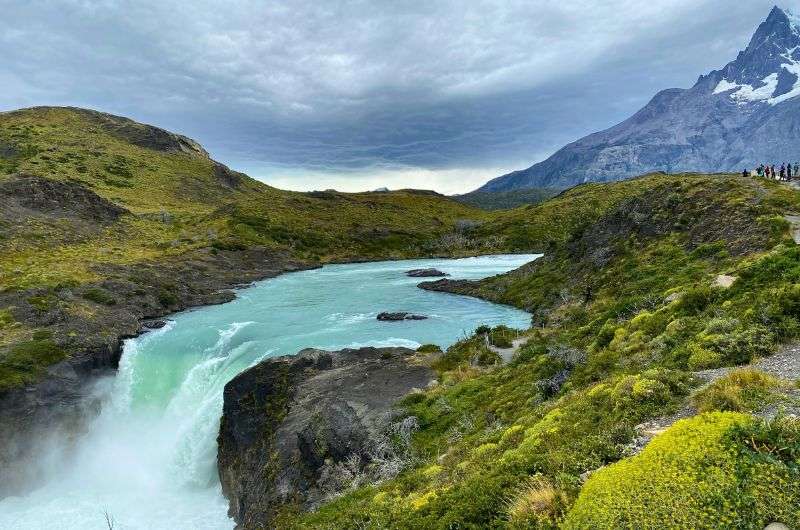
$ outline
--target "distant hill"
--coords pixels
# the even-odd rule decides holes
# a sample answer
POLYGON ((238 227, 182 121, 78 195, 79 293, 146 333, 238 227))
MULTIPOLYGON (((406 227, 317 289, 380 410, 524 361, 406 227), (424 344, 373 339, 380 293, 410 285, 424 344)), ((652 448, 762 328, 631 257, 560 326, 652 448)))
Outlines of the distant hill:
POLYGON ((670 89, 660 92, 642 109, 627 120, 607 130, 590 135, 564 147, 548 159, 529 168, 504 175, 485 184, 478 191, 493 192, 546 187, 565 189, 581 183, 619 180, 654 171, 678 172, 740 172, 747 167, 751 169, 762 163, 777 163, 800 160, 800 76, 800 19, 788 11, 775 7, 757 30, 746 49, 733 61, 721 69, 700 77, 691 89, 670 89))
POLYGON ((461 203, 490 211, 510 209, 526 205, 538 204, 558 194, 560 190, 549 188, 534 188, 505 192, 486 192, 476 191, 462 195, 453 196, 452 199, 461 203))

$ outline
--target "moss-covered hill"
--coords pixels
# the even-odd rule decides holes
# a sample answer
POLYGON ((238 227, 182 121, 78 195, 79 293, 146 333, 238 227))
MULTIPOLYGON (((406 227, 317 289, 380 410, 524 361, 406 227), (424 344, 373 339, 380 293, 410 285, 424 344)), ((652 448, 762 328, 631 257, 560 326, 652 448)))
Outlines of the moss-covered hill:
MULTIPOLYGON (((735 373, 704 389, 696 370, 743 364, 769 354, 800 335, 800 247, 793 242, 784 213, 800 211, 800 193, 777 183, 722 175, 653 175, 621 183, 577 187, 543 204, 496 214, 476 230, 477 234, 503 234, 510 249, 542 250, 546 257, 519 270, 479 282, 439 281, 426 287, 479 296, 524 307, 534 313, 528 340, 508 366, 490 366, 497 358, 478 335, 451 347, 436 365, 442 374, 437 388, 409 396, 404 404, 420 425, 406 469, 393 480, 356 489, 310 515, 285 514, 282 525, 308 528, 762 528, 774 520, 795 527, 800 523, 800 424, 788 418, 770 424, 748 413, 774 414, 797 405, 793 381, 779 381, 752 371, 735 373), (625 459, 641 447, 644 422, 669 423, 670 414, 691 415, 699 410, 710 414, 674 426, 636 458, 625 459), (732 410, 746 412, 738 416, 715 413, 732 410)), ((489 341, 502 343, 507 332, 495 329, 489 341)))
POLYGON ((99 351, 108 356, 119 336, 134 333, 140 318, 157 316, 189 305, 224 300, 218 290, 284 270, 337 260, 356 260, 480 252, 497 242, 477 240, 465 232, 485 219, 485 213, 432 193, 411 192, 348 194, 332 192, 298 193, 277 190, 217 163, 194 141, 163 130, 99 112, 69 108, 34 108, 0 114, 0 391, 35 379, 47 365, 65 358, 91 352, 86 361, 92 369, 99 351))

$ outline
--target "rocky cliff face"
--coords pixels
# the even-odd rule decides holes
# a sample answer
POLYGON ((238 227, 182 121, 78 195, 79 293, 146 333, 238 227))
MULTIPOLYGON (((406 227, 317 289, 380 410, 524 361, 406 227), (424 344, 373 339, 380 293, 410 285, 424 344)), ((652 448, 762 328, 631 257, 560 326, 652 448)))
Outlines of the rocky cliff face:
POLYGON ((306 349, 295 356, 268 359, 239 375, 225 386, 224 407, 219 436, 218 469, 224 493, 230 502, 229 512, 241 528, 271 528, 276 514, 288 504, 294 509, 308 510, 349 487, 392 476, 403 468, 410 434, 415 427, 414 418, 404 418, 396 406, 398 400, 415 389, 422 389, 435 382, 435 374, 412 350, 401 348, 365 348, 333 352, 306 349))
POLYGON ((479 191, 505 191, 538 187, 567 188, 581 183, 619 180, 654 171, 676 172, 740 172, 746 168, 752 169, 761 163, 776 163, 800 160, 800 59, 800 20, 790 13, 776 7, 758 28, 747 48, 725 67, 701 77, 691 89, 670 89, 660 92, 642 109, 629 119, 607 130, 590 135, 563 148, 548 159, 529 168, 499 177, 487 183, 479 191))

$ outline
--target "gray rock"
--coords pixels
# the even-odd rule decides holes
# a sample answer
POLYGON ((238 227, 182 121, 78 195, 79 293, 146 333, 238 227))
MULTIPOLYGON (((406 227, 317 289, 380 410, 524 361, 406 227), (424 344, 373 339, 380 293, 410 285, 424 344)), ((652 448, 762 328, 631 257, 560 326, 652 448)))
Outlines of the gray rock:
POLYGON ((731 63, 700 78, 691 89, 670 89, 660 92, 642 109, 629 119, 609 129, 588 136, 568 145, 546 160, 529 168, 499 177, 486 184, 477 191, 506 191, 541 187, 566 188, 587 182, 613 181, 653 172, 741 172, 765 163, 797 162, 800 158, 800 98, 792 97, 785 100, 773 100, 774 106, 764 99, 750 100, 743 98, 738 86, 748 86, 757 89, 766 87, 768 76, 776 76, 777 84, 765 96, 771 98, 785 96, 795 85, 798 77, 781 65, 800 60, 800 33, 781 9, 774 8, 767 19, 760 25, 747 48, 731 63), (724 79, 729 85, 719 85, 724 79))
POLYGON ((382 312, 377 315, 377 320, 382 321, 386 321, 391 322, 395 321, 412 320, 426 320, 428 317, 422 315, 418 315, 405 312, 382 312))
POLYGON ((406 275, 410 277, 445 277, 450 275, 434 268, 427 268, 425 269, 415 269, 407 271, 406 275))
POLYGON ((218 468, 223 491, 230 503, 229 513, 241 528, 268 528, 276 512, 284 503, 290 503, 308 511, 360 480, 376 481, 402 469, 402 456, 388 439, 408 439, 416 424, 416 418, 403 416, 395 403, 415 389, 427 387, 436 378, 433 370, 420 364, 413 350, 401 348, 364 348, 334 352, 303 350, 298 355, 269 359, 242 373, 227 384, 224 393, 224 406, 218 441, 218 468), (386 461, 395 462, 388 471, 386 461))

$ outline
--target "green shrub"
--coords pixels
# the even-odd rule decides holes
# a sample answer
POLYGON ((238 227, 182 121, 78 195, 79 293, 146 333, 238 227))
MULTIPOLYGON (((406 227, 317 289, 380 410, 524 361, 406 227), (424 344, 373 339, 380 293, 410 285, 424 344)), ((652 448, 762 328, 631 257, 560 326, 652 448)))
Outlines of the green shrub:
POLYGON ((424 344, 419 346, 416 351, 420 353, 441 353, 442 351, 441 347, 437 345, 433 344, 424 344))
POLYGON ((11 388, 33 382, 39 378, 47 367, 66 358, 68 354, 51 340, 49 332, 35 333, 33 340, 19 343, 6 352, 0 354, 0 390, 11 388))
POLYGON ((158 300, 161 305, 166 308, 174 306, 178 304, 178 299, 176 295, 172 292, 165 289, 160 289, 158 292, 158 300))
POLYGON ((697 335, 696 340, 700 348, 718 353, 719 357, 718 365, 739 365, 748 363, 755 358, 765 356, 772 352, 774 345, 774 335, 764 326, 753 324, 743 328, 735 329, 730 328, 732 321, 725 319, 715 319, 710 322, 705 331, 697 335))
POLYGON ((690 370, 701 370, 720 367, 723 363, 723 356, 718 352, 706 349, 697 344, 690 344, 688 347, 690 354, 687 364, 690 370))
POLYGON ((692 528, 700 529, 737 528, 763 529, 769 522, 778 521, 793 527, 800 525, 800 476, 798 472, 798 439, 796 430, 782 428, 783 435, 775 433, 750 416, 728 412, 706 414, 678 422, 651 442, 640 454, 603 468, 589 478, 563 524, 564 529, 607 528, 692 528), (792 451, 781 450, 778 442, 765 449, 765 444, 750 440, 754 432, 762 432, 762 438, 775 439, 792 446, 792 451), (786 458, 776 458, 776 450, 786 458))
POLYGON ((212 249, 216 250, 231 251, 242 251, 247 249, 248 247, 246 244, 236 239, 217 239, 219 240, 214 240, 211 244, 212 249))
POLYGON ((87 299, 103 305, 115 305, 117 302, 115 298, 107 291, 101 288, 94 287, 86 290, 82 296, 87 299))
POLYGON ((768 403, 771 391, 780 385, 779 381, 773 377, 761 371, 750 368, 746 368, 733 371, 698 392, 693 399, 695 405, 700 412, 723 411, 750 412, 768 403))
POLYGON ((13 315, 9 309, 0 309, 0 330, 11 326, 15 321, 13 315))
POLYGON ((35 296, 32 296, 27 299, 28 303, 32 306, 38 311, 43 312, 49 311, 53 304, 53 300, 52 297, 44 295, 39 295, 35 296))
POLYGON ((687 290, 681 298, 678 304, 680 310, 690 315, 695 315, 704 311, 707 307, 716 297, 715 293, 709 286, 700 286, 687 290))
POLYGON ((519 334, 514 330, 505 326, 497 326, 491 330, 488 336, 490 344, 499 348, 511 348, 513 345, 513 339, 519 334))

